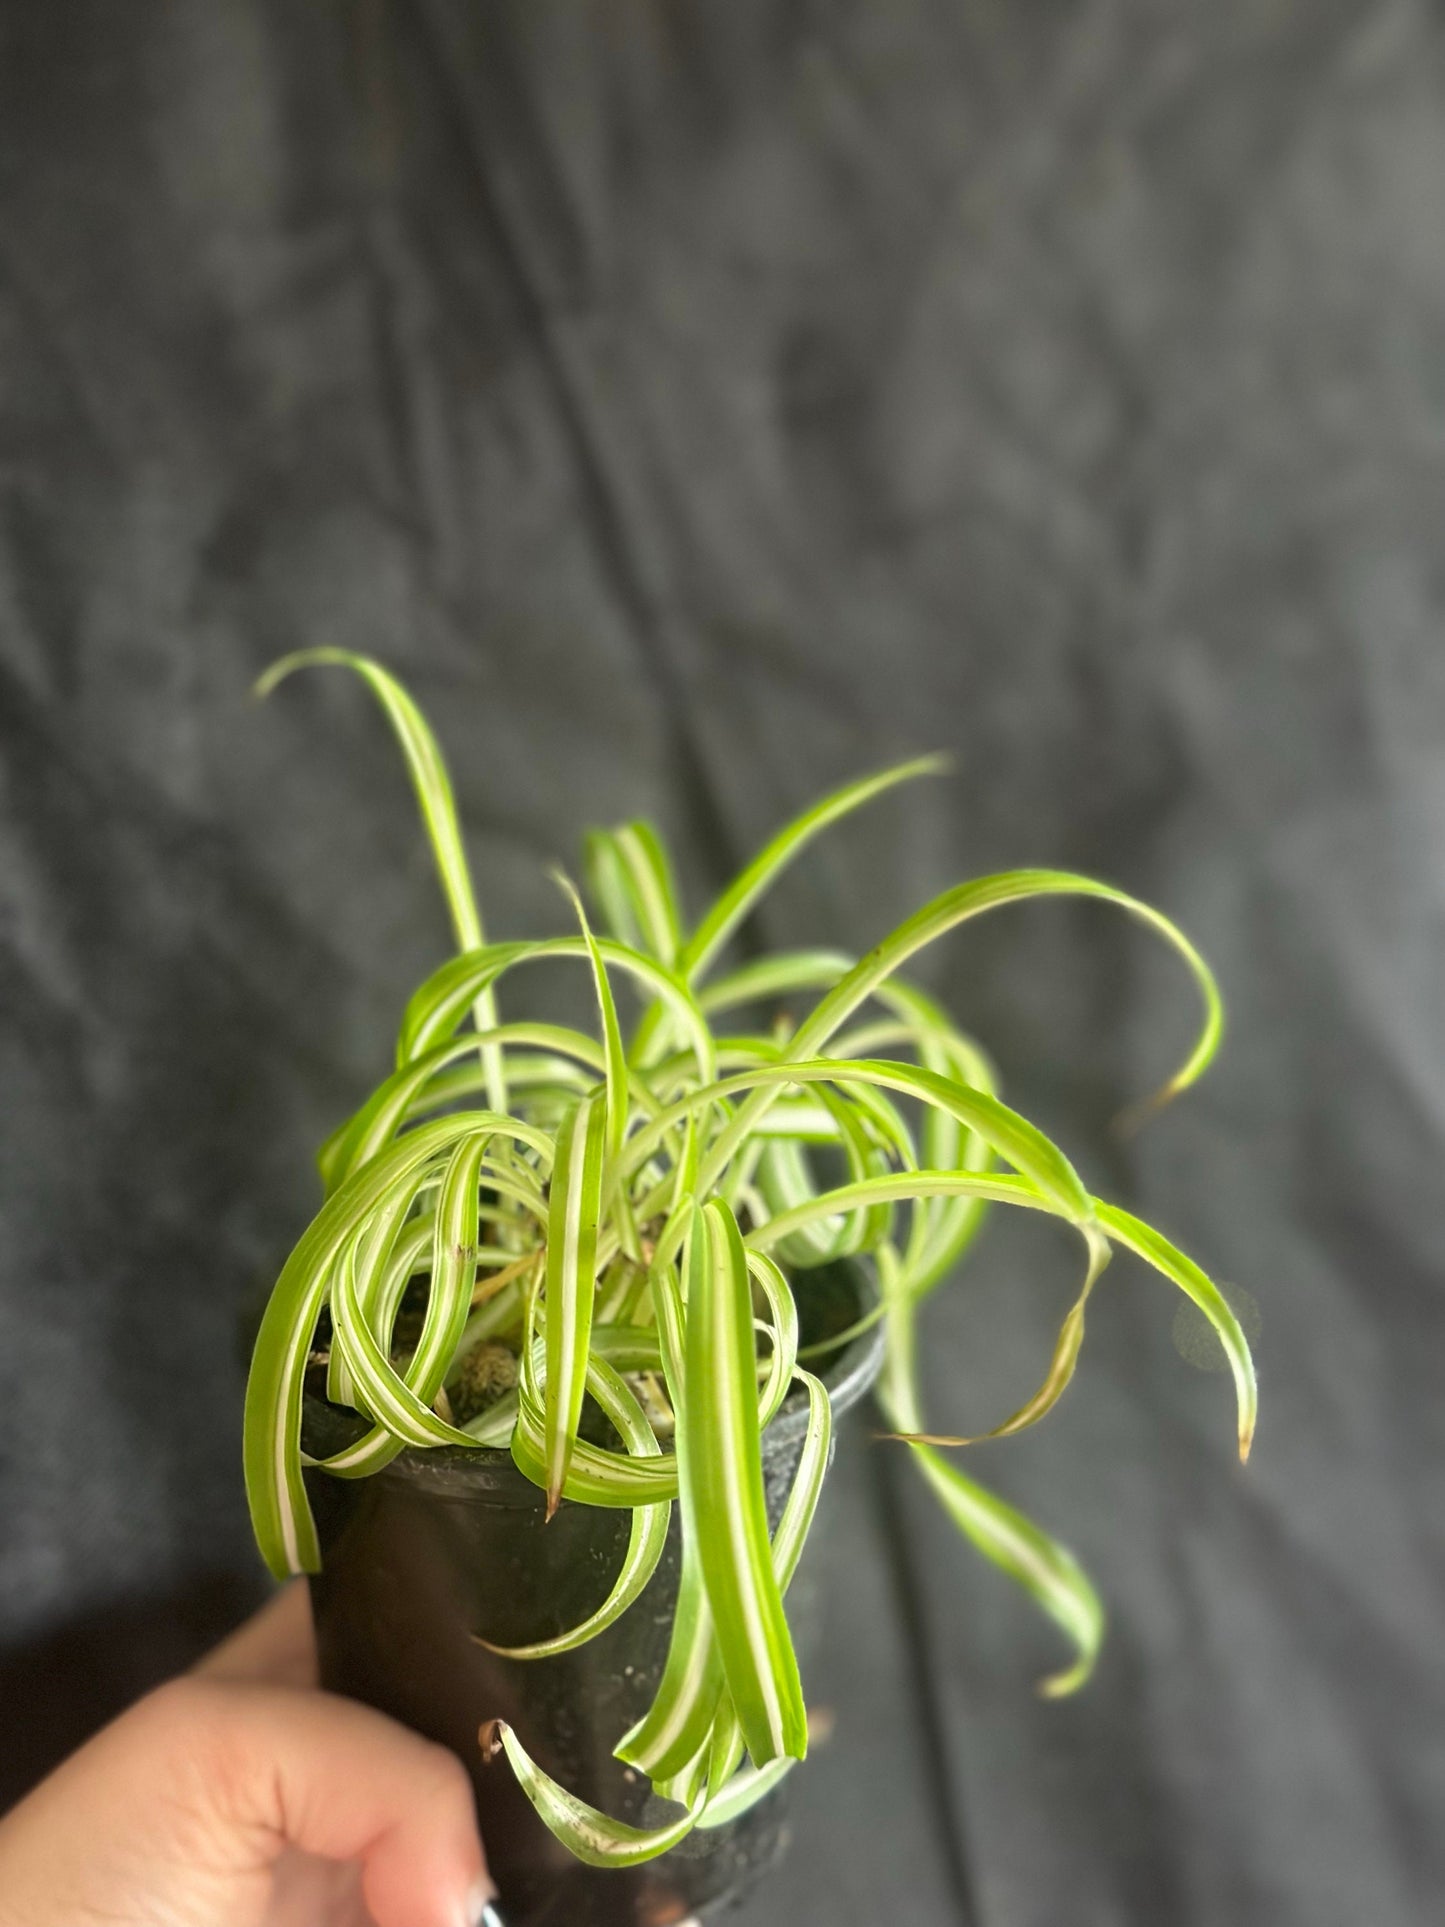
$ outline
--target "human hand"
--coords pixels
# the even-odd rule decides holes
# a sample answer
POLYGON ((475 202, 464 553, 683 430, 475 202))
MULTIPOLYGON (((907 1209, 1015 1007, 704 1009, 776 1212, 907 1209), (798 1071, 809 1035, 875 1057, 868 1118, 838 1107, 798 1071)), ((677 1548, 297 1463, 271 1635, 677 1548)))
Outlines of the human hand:
POLYGON ((317 1691, 315 1649, 305 1584, 296 1582, 191 1673, 147 1696, 77 1753, 0 1822, 0 1927, 343 1927, 498 1927, 465 1771, 453 1756, 367 1708, 317 1691))

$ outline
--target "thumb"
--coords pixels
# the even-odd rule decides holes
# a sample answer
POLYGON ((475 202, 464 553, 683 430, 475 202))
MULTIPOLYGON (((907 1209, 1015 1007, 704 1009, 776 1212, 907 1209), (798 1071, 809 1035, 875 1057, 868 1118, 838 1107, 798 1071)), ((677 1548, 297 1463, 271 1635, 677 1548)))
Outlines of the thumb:
POLYGON ((0 1824, 0 1922, 57 1927, 102 1906, 107 1919, 122 1922, 185 1919, 195 1927, 239 1927, 266 1919, 276 1863, 290 1850, 361 1865, 364 1897, 378 1927, 480 1927, 494 1918, 468 1778, 456 1758, 369 1709, 331 1695, 190 1677, 160 1688, 89 1743, 0 1824))

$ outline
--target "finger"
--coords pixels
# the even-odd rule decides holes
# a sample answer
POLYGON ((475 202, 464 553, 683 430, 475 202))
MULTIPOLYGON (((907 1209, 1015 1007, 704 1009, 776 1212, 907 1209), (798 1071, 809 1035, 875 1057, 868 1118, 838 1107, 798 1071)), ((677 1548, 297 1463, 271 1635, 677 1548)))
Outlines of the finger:
POLYGON ((261 1840, 272 1861, 288 1846, 330 1859, 361 1861, 364 1898, 379 1927, 479 1927, 492 1892, 477 1832, 469 1780, 455 1757, 369 1709, 330 1695, 196 1681, 187 1685, 200 1702, 186 1714, 202 1772, 235 1839, 261 1840))
POLYGON ((355 1862, 327 1861, 290 1848, 274 1868, 272 1890, 264 1917, 266 1927, 343 1927, 374 1927, 373 1919, 362 1898, 360 1866, 355 1862))
POLYGON ((308 1586, 304 1580, 294 1580, 280 1590, 265 1606, 194 1666, 194 1674, 215 1680, 241 1680, 305 1688, 317 1685, 317 1662, 308 1586))

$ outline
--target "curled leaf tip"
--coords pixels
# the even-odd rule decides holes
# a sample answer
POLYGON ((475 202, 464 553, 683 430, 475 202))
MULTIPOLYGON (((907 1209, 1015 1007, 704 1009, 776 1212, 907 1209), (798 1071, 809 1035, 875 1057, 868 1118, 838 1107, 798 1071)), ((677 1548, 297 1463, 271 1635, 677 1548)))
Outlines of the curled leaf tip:
POLYGON ((1053 1700, 1071 1696, 1083 1687, 1093 1672, 1094 1656, 1090 1654, 1083 1657, 1072 1667, 1056 1674, 1050 1675, 1038 1681, 1035 1690, 1041 1698, 1053 1700))
POLYGON ((481 1723, 478 1734, 478 1743, 485 1763, 490 1764, 502 1749, 506 1730, 506 1723, 497 1718, 481 1723))
POLYGON ((982 1442, 993 1435, 988 1434, 967 1436, 955 1435, 944 1435, 922 1432, 876 1432, 872 1435, 875 1442, 897 1442, 913 1445, 930 1446, 938 1448, 959 1448, 982 1442))
POLYGON ((254 682, 250 692, 253 700, 263 700, 270 695, 279 684, 299 668, 330 659, 330 653, 324 649, 308 649, 289 653, 270 664, 254 682))
POLYGON ((1117 1140, 1126 1141, 1132 1138, 1149 1122, 1172 1103, 1185 1087, 1177 1077, 1171 1079, 1154 1092, 1122 1108, 1112 1119, 1109 1126, 1110 1132, 1117 1140))

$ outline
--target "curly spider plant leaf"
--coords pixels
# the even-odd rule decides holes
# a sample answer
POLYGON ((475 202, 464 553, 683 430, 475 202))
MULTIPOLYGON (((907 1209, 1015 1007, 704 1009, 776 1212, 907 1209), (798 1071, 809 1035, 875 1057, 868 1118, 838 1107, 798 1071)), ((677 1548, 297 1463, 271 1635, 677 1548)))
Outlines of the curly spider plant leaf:
POLYGON ((478 1046, 496 1046, 505 1053, 526 1045, 571 1060, 594 1075, 603 1072, 604 1056, 596 1041, 576 1029, 544 1023, 508 1023, 480 1033, 470 1031, 451 1037, 417 1058, 409 1060, 378 1085, 362 1106, 330 1135, 317 1158, 324 1184, 331 1190, 391 1141, 406 1124, 415 1121, 420 1106, 433 1096, 446 1103, 484 1086, 484 1079, 474 1067, 451 1080, 446 1077, 453 1067, 476 1057, 478 1046))
MULTIPOLYGON (((733 1096, 748 1095, 733 1120, 759 1097, 769 1100, 788 1086, 829 1082, 845 1090, 851 1083, 897 1091, 956 1117, 1030 1180, 1064 1214, 1084 1225, 1093 1222, 1093 1203, 1069 1161, 1044 1134, 995 1096, 937 1073, 894 1060, 846 1060, 830 1057, 807 1059, 789 1056, 779 1063, 765 1063, 687 1092, 636 1133, 628 1147, 627 1166, 635 1171, 675 1123, 733 1096)), ((706 1183, 709 1165, 718 1165, 717 1141, 710 1158, 704 1160, 699 1182, 706 1183)), ((718 1137, 731 1136, 731 1124, 718 1137)))
POLYGON ((748 1769, 733 1776, 719 1793, 707 1799, 697 1823, 700 1832, 719 1829, 738 1819, 771 1792, 798 1762, 789 1757, 781 1757, 765 1767, 748 1769))
MULTIPOLYGON (((832 1136, 824 1139, 841 1147, 852 1179, 884 1174, 890 1167, 890 1152, 901 1151, 912 1162, 911 1148, 899 1119, 882 1142, 871 1117, 860 1102, 847 1100, 823 1081, 814 1087, 832 1136)), ((854 1212, 827 1224, 813 1227, 779 1248, 779 1257, 801 1269, 872 1250, 890 1231, 894 1207, 885 1204, 854 1212)), ((766 1144, 757 1171, 758 1188, 769 1211, 787 1208, 814 1194, 818 1188, 803 1137, 779 1137, 766 1144)), ((779 1121, 779 1108, 774 1108, 769 1121, 779 1121)))
MULTIPOLYGON (((376 1328, 389 1334, 406 1288, 432 1251, 433 1229, 424 1217, 408 1224, 396 1235, 377 1279, 370 1276, 379 1258, 377 1235, 388 1218, 402 1215, 427 1181, 425 1173, 399 1187, 368 1228, 362 1260, 362 1288, 376 1295, 376 1328)), ((361 1439, 330 1457, 316 1462, 332 1476, 365 1477, 389 1463, 404 1447, 385 1425, 374 1425, 361 1439)), ((347 1397, 338 1399, 332 1388, 332 1370, 344 1356, 344 1348, 333 1327, 331 1355, 328 1365, 327 1397, 335 1403, 354 1404, 349 1368, 346 1372, 347 1397)))
MULTIPOLYGON (((684 1542, 683 1589, 664 1676, 649 1712, 615 1749, 616 1757, 649 1773, 659 1794, 689 1804, 704 1779, 716 1791, 734 1773, 744 1748, 740 1725, 726 1690, 697 1558, 687 1556, 697 1537, 689 1533, 684 1542)), ((787 1593, 814 1517, 831 1451, 832 1415, 826 1387, 812 1374, 794 1368, 793 1375, 809 1394, 809 1416, 793 1483, 771 1545, 773 1567, 780 1594, 787 1593)), ((772 1769, 752 1783, 745 1804, 762 1797, 790 1761, 775 1761, 772 1769)), ((748 1254, 756 1273, 759 1254, 748 1254)))
POLYGON ((1191 1052, 1159 1092, 1160 1101, 1177 1094, 1195 1081, 1216 1054, 1223 1030, 1223 1007, 1215 977, 1200 953, 1175 923, 1151 906, 1110 885, 1072 873, 1038 869, 1008 872, 977 879, 948 889, 901 924, 859 962, 822 1000, 800 1027, 791 1047, 799 1058, 828 1040, 847 1017, 912 955, 971 918, 1005 904, 1054 895, 1081 896, 1105 901, 1123 909, 1158 934, 1184 961, 1196 983, 1203 1006, 1202 1026, 1191 1052))
MULTIPOLYGON (((391 1259, 404 1222, 424 1187, 435 1181, 435 1173, 424 1169, 396 1188, 382 1203, 360 1235, 354 1259, 358 1273, 356 1287, 359 1300, 364 1304, 383 1292, 386 1279, 391 1275, 391 1259)), ((334 1322, 327 1366, 326 1396, 334 1404, 356 1407, 357 1396, 346 1335, 334 1322)))
POLYGON ((587 1375, 589 1338, 595 1292, 598 1226, 606 1145, 606 1097, 596 1091, 579 1101, 559 1130, 549 1203, 545 1304, 546 1369, 543 1448, 547 1519, 556 1512, 575 1445, 587 1375))
MULTIPOLYGON (((890 933, 828 991, 790 1039, 784 1057, 802 1060, 821 1052, 838 1029, 911 956, 962 923, 1001 905, 1049 895, 1073 895, 1102 899, 1125 909, 1164 938, 1183 957, 1198 987, 1205 1010, 1200 1033, 1188 1057, 1152 1101, 1161 1104, 1198 1078, 1217 1050, 1223 1027, 1223 1005, 1211 970, 1183 932, 1160 912, 1119 890, 1086 877, 1047 870, 1024 870, 983 877, 944 892, 890 933)), ((776 1092, 766 1088, 755 1091, 717 1138, 702 1166, 700 1181, 705 1190, 711 1186, 775 1100, 776 1092)))
MULTIPOLYGON (((922 991, 896 976, 874 993, 899 1023, 895 1037, 917 1053, 921 1067, 997 1098, 998 1094, 996 1071, 981 1048, 953 1024, 942 1009, 922 991)), ((982 1225, 988 1206, 981 1200, 937 1199, 914 1213, 906 1261, 912 1294, 919 1298, 952 1272, 982 1225)), ((925 1110, 917 1163, 932 1169, 988 1170, 995 1154, 989 1142, 955 1114, 937 1105, 925 1110)), ((843 1038, 834 1038, 831 1049, 841 1056, 877 1055, 877 1045, 845 1047, 843 1038)))
POLYGON ((698 981, 740 924, 785 870, 823 830, 899 783, 947 770, 947 757, 930 755, 905 761, 839 788, 799 815, 777 833, 713 904, 683 946, 679 968, 690 981, 698 981))
POLYGON ((569 899, 580 924, 582 938, 592 973, 603 1037, 606 1091, 606 1157, 609 1165, 614 1165, 627 1130, 630 1091, 627 1059, 615 1002, 602 953, 590 927, 582 901, 575 887, 563 873, 554 871, 554 878, 569 899))
POLYGON ((694 1217, 694 1207, 689 1196, 676 1207, 659 1243, 649 1281, 658 1330, 662 1363, 674 1414, 683 1537, 679 1590, 662 1678, 648 1712, 623 1737, 614 1750, 616 1758, 649 1774, 659 1791, 678 1792, 671 1783, 695 1761, 707 1742, 723 1687, 723 1675, 704 1584, 697 1527, 690 1514, 692 1488, 681 1470, 687 1447, 685 1364, 685 1312, 671 1252, 694 1217))
MULTIPOLYGON (((831 1405, 826 1388, 816 1377, 801 1371, 796 1374, 809 1398, 809 1416, 797 1471, 773 1540, 773 1563, 781 1592, 787 1594, 816 1511, 831 1447, 831 1405)), ((797 1762, 788 1756, 737 1774, 744 1750, 743 1734, 730 1698, 721 1699, 711 1733, 700 1758, 709 1794, 702 1824, 713 1827, 724 1825, 764 1797, 797 1762)), ((687 1782, 688 1803, 697 1785, 687 1782)))
POLYGON ((653 826, 643 820, 608 831, 590 830, 584 840, 584 858, 589 888, 611 936, 632 948, 644 950, 669 970, 675 966, 683 939, 675 886, 667 853, 653 826))
MULTIPOLYGON (((428 723, 404 687, 391 674, 371 659, 341 648, 321 647, 295 652, 273 663, 256 683, 254 694, 263 699, 299 668, 340 665, 364 680, 381 705, 400 744, 432 848, 459 950, 479 949, 485 938, 461 833, 449 771, 428 723)), ((501 1051, 488 1045, 485 1056, 489 1106, 500 1113, 507 1110, 507 1096, 501 1051)), ((475 1011, 478 1030, 496 1025, 496 1005, 490 989, 480 992, 475 1011)))
POLYGON ((803 1758, 807 1744, 806 1716, 795 1657, 772 1561, 761 1466, 750 1270, 736 1220, 721 1199, 711 1199, 695 1218, 689 1251, 684 1363, 685 1403, 680 1423, 685 1441, 681 1472, 688 1482, 688 1518, 695 1524, 703 1578, 727 1683, 751 1757, 760 1766, 781 1755, 803 1758))
MULTIPOLYGON (((916 1052, 923 1067, 996 1096, 998 1079, 986 1055, 923 991, 895 977, 875 988, 873 994, 893 1016, 893 1021, 873 1025, 830 1041, 829 1053, 843 1057, 875 1056, 881 1046, 903 1044, 916 1052)), ((800 991, 830 990, 856 964, 856 958, 834 950, 784 952, 754 960, 700 991, 699 1002, 709 1018, 733 1009, 800 991)), ((913 1213, 908 1265, 913 1292, 923 1295, 952 1271, 983 1223, 988 1201, 976 1198, 931 1199, 927 1208, 913 1213)), ((989 1145, 952 1116, 935 1108, 925 1114, 920 1154, 911 1161, 936 1169, 987 1169, 993 1157, 989 1145)), ((756 1128, 767 1132, 770 1118, 763 1117, 756 1128)))
POLYGON ((564 1789, 531 1759, 507 1722, 497 1721, 481 1731, 482 1750, 490 1756, 498 1744, 504 1749, 519 1784, 551 1832, 578 1859, 599 1868, 626 1868, 636 1866, 675 1847, 694 1827, 703 1809, 704 1795, 700 1793, 691 1808, 674 1821, 654 1829, 639 1829, 613 1819, 564 1789))
MULTIPOLYGON (((1108 1242, 1096 1222, 1093 1202, 1069 1162, 1044 1134, 989 1094, 922 1068, 885 1061, 823 1059, 763 1066, 731 1077, 680 1104, 697 1104, 715 1095, 771 1094, 770 1087, 829 1080, 845 1091, 849 1085, 874 1085, 910 1096, 964 1124, 990 1148, 1015 1166, 1039 1197, 1077 1228, 1088 1250, 1088 1265, 1080 1296, 1067 1316, 1044 1385, 1001 1429, 1012 1432, 1037 1421, 1051 1408, 1070 1381, 1082 1334, 1084 1305, 1109 1255, 1108 1242)), ((816 1194, 810 1193, 767 1218, 768 1247, 800 1258, 799 1237, 815 1226, 842 1223, 812 1208, 816 1194)), ((886 1176, 857 1180, 825 1195, 874 1208, 923 1195, 907 1173, 902 1180, 886 1176)), ((645 1156, 650 1134, 660 1133, 676 1105, 637 1135, 632 1155, 645 1156)), ((988 1197, 987 1189, 949 1186, 944 1195, 988 1197)))
POLYGON ((359 1400, 374 1419, 404 1443, 424 1448, 442 1445, 471 1445, 469 1436, 440 1417, 430 1408, 466 1319, 474 1276, 478 1176, 489 1133, 470 1134, 454 1151, 443 1176, 437 1213, 431 1287, 413 1369, 418 1383, 431 1397, 424 1396, 399 1375, 365 1315, 358 1289, 355 1242, 348 1247, 338 1268, 332 1304, 337 1335, 346 1349, 359 1400))
POLYGON ((1187 1256, 1151 1226, 1116 1205, 1097 1204, 1099 1221, 1108 1235, 1137 1254, 1190 1298, 1213 1327, 1224 1349, 1236 1390, 1238 1413, 1238 1445, 1241 1462, 1248 1460, 1257 1421, 1257 1384, 1248 1342, 1232 1308, 1212 1280, 1187 1256))
MULTIPOLYGON (((838 821, 896 785, 924 775, 942 773, 948 766, 948 759, 936 754, 913 759, 857 780, 826 796, 783 827, 721 894, 676 954, 677 973, 692 984, 700 981, 730 937, 785 870, 816 836, 838 821)), ((660 1021, 656 1006, 645 1014, 635 1041, 634 1054, 644 1061, 652 1050, 660 1021)))
POLYGON ((300 1427, 304 1373, 317 1320, 335 1267, 347 1246, 394 1187, 461 1138, 480 1130, 508 1131, 532 1142, 545 1156, 549 1141, 516 1119, 489 1112, 458 1113, 423 1126, 354 1176, 328 1199, 291 1254, 270 1299, 256 1343, 246 1397, 243 1455, 253 1523, 261 1550, 276 1577, 319 1569, 319 1547, 301 1476, 300 1427))
POLYGON ((614 1749, 615 1757, 647 1774, 664 1797, 677 1797, 676 1776, 682 1775, 706 1747, 724 1685, 722 1666, 707 1600, 697 1539, 685 1527, 677 1600, 662 1679, 647 1714, 626 1733, 614 1749))
MULTIPOLYGON (((1226 1352, 1236 1387, 1241 1458, 1247 1457, 1256 1419, 1257 1388, 1247 1340, 1230 1306, 1205 1273, 1157 1232, 1121 1209, 1094 1198, 1092 1204, 1099 1231, 1136 1252, 1192 1299, 1213 1325, 1226 1352)), ((748 1232, 746 1242, 750 1248, 769 1249, 785 1236, 815 1220, 863 1203, 935 1196, 977 1196, 1059 1216, 1068 1217, 1027 1180, 1002 1173, 983 1175, 915 1170, 897 1176, 852 1183, 824 1193, 748 1232)), ((1067 1317, 1045 1387, 1052 1385, 1055 1400, 1062 1387, 1054 1384, 1060 1350, 1066 1349, 1073 1318, 1079 1308, 1077 1301, 1067 1317)), ((937 1443, 964 1444, 973 1440, 929 1434, 937 1443)), ((1083 1291, 1086 1297, 1098 1270, 1092 1267, 1083 1291)), ((1007 1423, 1010 1430, 1020 1429, 1016 1418, 1007 1423)), ((900 1433, 914 1433, 915 1427, 899 1427, 900 1433)))
POLYGON ((1038 1691, 1045 1697, 1063 1697, 1081 1688, 1093 1671, 1105 1628, 1104 1610, 1090 1581, 1071 1553, 1022 1513, 945 1460, 927 1444, 911 1447, 922 1473, 949 1516, 979 1552, 1017 1583, 1069 1638, 1078 1653, 1074 1664, 1040 1681, 1038 1691))
MULTIPOLYGON (((504 973, 521 963, 568 956, 591 961, 587 945, 580 936, 539 941, 492 944, 450 960, 423 983, 408 1002, 398 1040, 397 1059, 399 1066, 433 1048, 458 1028, 482 990, 490 989, 504 973)), ((664 1006, 696 1058, 699 1077, 710 1078, 716 1057, 713 1034, 689 987, 649 957, 607 938, 596 939, 604 963, 629 975, 664 1006)))
MULTIPOLYGON (((639 1459, 579 1440, 574 1443, 561 1496, 578 1502, 612 1508, 659 1503, 679 1495, 679 1455, 684 1448, 681 1426, 677 1427, 677 1451, 639 1459)), ((769 1282, 770 1277, 781 1282, 782 1302, 774 1305, 773 1356, 759 1386, 754 1378, 758 1429, 770 1420, 786 1388, 784 1376, 793 1369, 797 1328, 789 1293, 777 1270, 754 1252, 747 1259, 769 1301, 780 1286, 769 1282)), ((545 1488, 547 1481, 546 1438, 540 1375, 530 1368, 531 1347, 524 1352, 521 1397, 511 1447, 513 1460, 528 1479, 545 1488)), ((669 1364, 669 1387, 675 1411, 681 1411, 683 1400, 669 1364)), ((651 1361, 671 1359, 670 1345, 665 1339, 660 1354, 650 1354, 651 1361)), ((594 1357, 600 1343, 596 1326, 591 1341, 594 1357)))
MULTIPOLYGON (((1020 1511, 953 1466, 926 1444, 912 1446, 916 1464, 949 1516, 979 1552, 1013 1580, 1064 1633, 1075 1649, 1075 1663, 1039 1683, 1046 1697, 1060 1697, 1081 1688, 1094 1668, 1105 1627, 1105 1615, 1096 1591, 1073 1555, 1020 1511)), ((889 1348, 878 1388, 879 1403, 901 1437, 923 1433, 914 1362, 915 1303, 904 1286, 896 1253, 886 1248, 879 1255, 879 1271, 888 1323, 889 1348)))
MULTIPOLYGON (((689 1806, 714 1757, 712 1740, 724 1695, 723 1668, 705 1588, 699 1524, 690 1516, 692 1486, 680 1469, 684 1534, 680 1598, 663 1677, 650 1710, 615 1749, 617 1757, 648 1772, 658 1793, 689 1806)), ((827 1458, 831 1413, 820 1383, 797 1369, 797 1319, 792 1294, 779 1268, 763 1253, 747 1253, 747 1264, 772 1313, 772 1356, 759 1410, 760 1430, 777 1413, 795 1376, 822 1395, 821 1413, 815 1398, 793 1488, 773 1545, 773 1564, 780 1591, 786 1591, 814 1509, 827 1458)), ((675 1362, 683 1352, 681 1306, 665 1312, 675 1362)), ((678 1423, 679 1466, 684 1466, 689 1427, 678 1423)), ((678 1414, 685 1412, 685 1385, 674 1403, 678 1414)))
MULTIPOLYGON (((632 1524, 624 1560, 606 1600, 584 1621, 566 1633, 518 1647, 497 1646, 474 1634, 478 1644, 513 1660, 544 1658, 578 1649, 615 1622, 642 1593, 656 1569, 666 1543, 671 1506, 664 1502, 633 1507, 632 1524)), ((618 1430, 629 1453, 641 1458, 660 1458, 662 1449, 639 1403, 615 1368, 596 1356, 588 1368, 587 1383, 605 1413, 618 1430)), ((656 1334, 632 1333, 619 1340, 594 1328, 594 1339, 626 1364, 657 1362, 656 1334)))
MULTIPOLYGON (((678 1497, 677 1459, 673 1453, 663 1452, 658 1457, 634 1458, 577 1440, 574 1445, 559 1497, 577 1503, 612 1509, 658 1504, 678 1497)), ((518 1468, 530 1482, 546 1490, 548 1468, 543 1447, 544 1432, 541 1410, 523 1393, 519 1399, 516 1423, 510 1439, 511 1457, 518 1468)))

